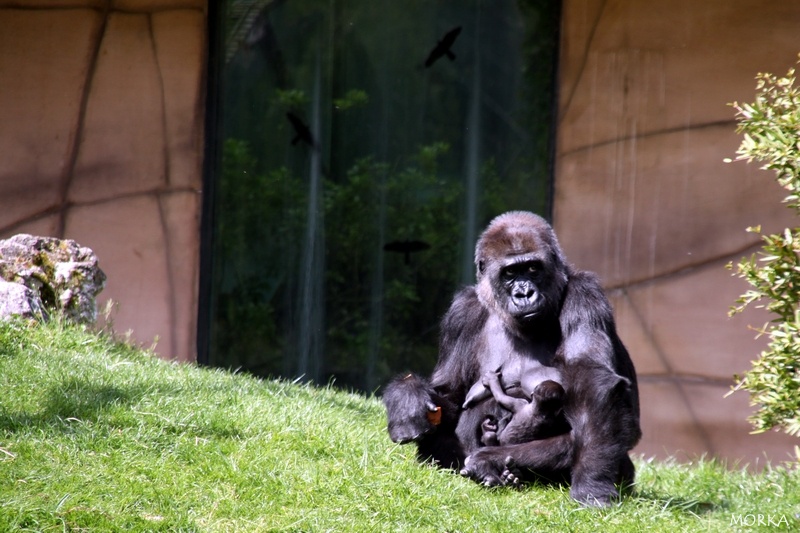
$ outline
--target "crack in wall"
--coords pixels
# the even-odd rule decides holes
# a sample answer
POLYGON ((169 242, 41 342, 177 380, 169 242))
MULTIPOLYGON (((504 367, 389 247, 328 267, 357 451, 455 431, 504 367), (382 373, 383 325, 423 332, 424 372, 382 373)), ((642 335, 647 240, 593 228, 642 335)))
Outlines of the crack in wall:
MULTIPOLYGON (((689 414, 691 423, 694 429, 693 433, 697 435, 702 442, 705 449, 712 455, 716 453, 716 450, 706 428, 697 415, 692 403, 689 399, 690 395, 686 390, 684 386, 684 381, 680 379, 668 380, 676 388, 679 399, 689 414)), ((636 320, 646 339, 655 352, 659 360, 666 370, 669 376, 674 378, 678 377, 669 361, 669 359, 657 340, 654 335, 652 329, 648 327, 643 315, 632 299, 628 294, 626 290, 621 293, 630 307, 636 320)), ((636 376, 641 381, 647 382, 649 380, 642 380, 643 376, 636 376)))
MULTIPOLYGON (((581 63, 571 89, 558 118, 558 124, 566 117, 571 106, 573 98, 582 80, 588 61, 590 51, 598 28, 606 7, 607 0, 603 0, 599 8, 595 19, 591 27, 581 59, 581 63)), ((566 34, 562 30, 562 38, 566 38, 566 34)))
MULTIPOLYGON (((176 278, 173 257, 173 246, 165 202, 162 194, 158 194, 159 221, 165 245, 165 261, 167 282, 169 286, 167 299, 168 303, 170 342, 170 354, 176 358, 178 350, 176 330, 177 320, 177 307, 175 285, 176 278)), ((164 165, 163 170, 165 187, 169 190, 171 183, 171 164, 166 100, 163 68, 159 59, 158 46, 153 27, 153 17, 151 13, 147 18, 147 25, 151 51, 156 68, 160 95, 161 115, 161 124, 163 140, 163 157, 164 165)))
POLYGON ((720 268, 719 264, 723 261, 734 261, 760 250, 762 245, 761 239, 751 242, 733 251, 718 255, 706 258, 701 261, 674 269, 655 276, 644 278, 636 278, 628 281, 613 285, 606 286, 605 289, 609 294, 623 292, 628 289, 637 289, 651 286, 666 281, 670 281, 696 273, 711 268, 720 268))
POLYGON ((91 51, 78 110, 75 130, 62 176, 59 180, 59 201, 56 209, 59 215, 55 231, 55 235, 60 238, 64 238, 67 217, 70 205, 68 198, 75 174, 75 170, 83 138, 86 114, 101 47, 105 36, 111 9, 111 0, 107 0, 101 14, 101 20, 95 35, 91 51))

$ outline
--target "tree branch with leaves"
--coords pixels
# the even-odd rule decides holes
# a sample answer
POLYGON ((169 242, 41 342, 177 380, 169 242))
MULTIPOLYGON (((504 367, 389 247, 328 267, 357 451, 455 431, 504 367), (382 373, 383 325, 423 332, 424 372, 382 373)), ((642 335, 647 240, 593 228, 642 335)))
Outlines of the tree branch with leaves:
MULTIPOLYGON (((800 227, 787 228, 781 233, 763 234, 758 226, 747 229, 762 236, 761 252, 740 260, 734 273, 747 281, 752 287, 739 297, 729 314, 734 315, 749 306, 766 309, 773 318, 757 332, 768 337, 768 344, 746 373, 735 378, 734 390, 743 389, 750 393, 751 404, 758 408, 749 418, 757 434, 777 427, 792 435, 800 435, 800 297, 800 227)), ((737 152, 736 160, 763 162, 761 169, 774 170, 778 183, 789 193, 782 202, 800 218, 800 88, 795 86, 795 69, 791 69, 784 78, 762 73, 757 76, 756 100, 749 104, 733 103, 738 123, 737 130, 744 138, 737 152)))

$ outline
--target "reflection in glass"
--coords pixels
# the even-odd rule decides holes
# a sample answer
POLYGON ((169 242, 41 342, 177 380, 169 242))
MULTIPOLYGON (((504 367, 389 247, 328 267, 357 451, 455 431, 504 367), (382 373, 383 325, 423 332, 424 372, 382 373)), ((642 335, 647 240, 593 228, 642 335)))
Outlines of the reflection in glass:
POLYGON ((212 235, 209 307, 202 311, 208 330, 208 363, 217 366, 244 369, 259 375, 301 376, 313 380, 372 391, 395 372, 410 369, 426 373, 436 361, 438 322, 457 287, 474 280, 473 248, 479 229, 502 210, 525 209, 548 215, 558 3, 541 0, 522 1, 228 0, 221 9, 221 66, 216 77, 218 160, 213 164, 212 235))

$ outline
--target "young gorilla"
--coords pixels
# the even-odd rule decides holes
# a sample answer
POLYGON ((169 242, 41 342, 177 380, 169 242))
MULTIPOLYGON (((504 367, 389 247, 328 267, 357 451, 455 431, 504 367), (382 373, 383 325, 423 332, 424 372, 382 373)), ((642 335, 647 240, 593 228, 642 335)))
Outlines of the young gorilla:
POLYGON ((481 401, 494 396, 487 383, 489 374, 502 374, 501 386, 507 391, 513 389, 520 389, 525 397, 530 398, 533 391, 542 381, 551 380, 561 383, 561 376, 555 368, 536 364, 532 365, 523 359, 519 359, 515 361, 506 363, 495 371, 484 373, 467 393, 462 408, 466 409, 477 404, 481 401))
POLYGON ((488 398, 493 398, 504 410, 500 420, 492 414, 487 415, 481 425, 481 443, 488 446, 494 446, 502 444, 515 444, 550 437, 569 431, 569 425, 563 414, 565 394, 559 373, 552 367, 541 366, 533 371, 529 370, 523 373, 521 364, 510 364, 503 368, 485 373, 468 391, 462 408, 466 409, 476 405, 488 398))
POLYGON ((481 440, 485 446, 495 446, 522 443, 554 436, 568 432, 570 427, 562 411, 566 394, 561 384, 551 379, 544 380, 534 387, 529 399, 525 399, 508 395, 502 385, 499 372, 489 372, 482 378, 482 384, 490 389, 493 399, 511 414, 498 422, 494 417, 488 416, 482 424, 482 435, 481 440))
POLYGON ((525 212, 509 212, 494 219, 481 236, 476 247, 477 283, 458 292, 441 324, 440 357, 429 379, 417 376, 396 378, 384 392, 391 439, 396 442, 417 442, 420 458, 430 458, 442 465, 460 469, 462 474, 486 485, 513 485, 541 478, 570 480, 572 497, 586 505, 608 505, 618 493, 616 485, 632 483, 635 471, 628 453, 641 437, 637 381, 633 364, 617 334, 611 309, 595 275, 573 269, 566 261, 551 226, 539 216, 525 212), (480 441, 482 424, 488 415, 502 416, 502 410, 493 397, 462 409, 469 388, 486 372, 500 368, 519 367, 521 375, 553 368, 560 375, 565 395, 562 409, 570 430, 550 437, 512 444, 484 447, 480 441), (439 409, 439 424, 434 424, 428 416, 432 409, 439 409))
POLYGON ((445 396, 439 395, 424 379, 414 374, 410 373, 393 381, 385 388, 383 399, 389 414, 388 429, 391 441, 403 444, 414 441, 417 445, 419 459, 423 461, 431 458, 441 467, 457 469, 464 459, 464 452, 455 434, 455 430, 458 419, 458 408, 445 396))

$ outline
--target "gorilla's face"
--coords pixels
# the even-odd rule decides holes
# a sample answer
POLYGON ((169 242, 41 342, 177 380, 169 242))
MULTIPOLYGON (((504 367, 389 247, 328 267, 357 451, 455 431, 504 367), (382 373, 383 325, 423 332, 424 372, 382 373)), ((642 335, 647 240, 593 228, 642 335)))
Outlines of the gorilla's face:
POLYGON ((478 269, 478 294, 482 302, 501 316, 509 327, 524 325, 536 319, 557 317, 562 292, 567 282, 567 268, 551 227, 540 217, 526 213, 513 213, 499 217, 493 221, 481 237, 476 248, 476 258, 478 269))
POLYGON ((500 302, 504 302, 507 313, 519 321, 525 321, 537 317, 547 306, 547 295, 542 292, 540 288, 545 282, 542 261, 532 258, 512 261, 500 268, 494 284, 495 298, 500 302))

